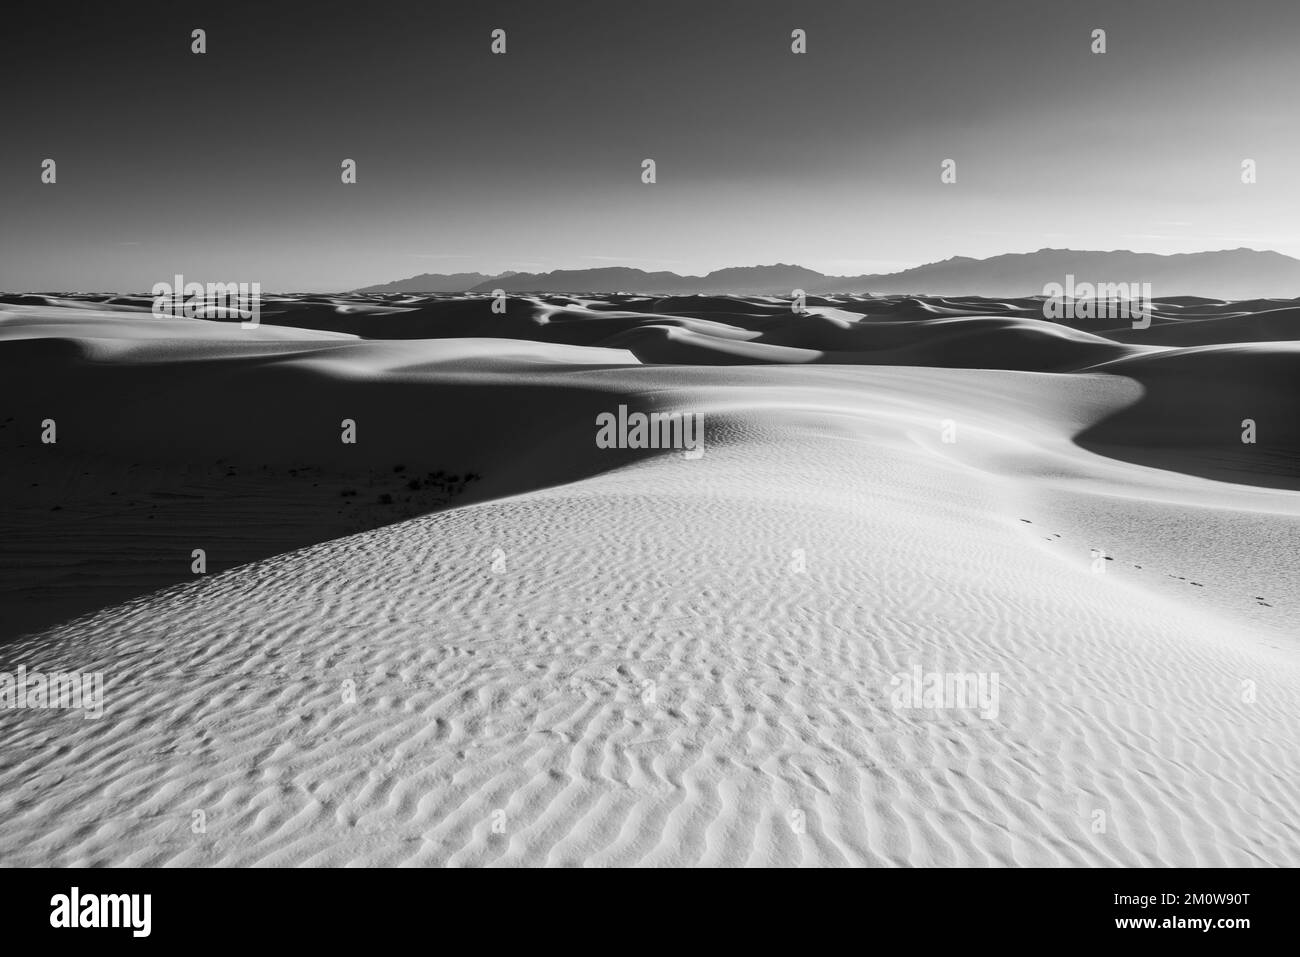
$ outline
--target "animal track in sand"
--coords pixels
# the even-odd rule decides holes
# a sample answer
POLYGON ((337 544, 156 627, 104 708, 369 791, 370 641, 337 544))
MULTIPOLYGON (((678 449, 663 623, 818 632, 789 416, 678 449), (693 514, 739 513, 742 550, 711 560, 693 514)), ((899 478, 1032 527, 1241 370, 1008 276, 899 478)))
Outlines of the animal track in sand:
MULTIPOLYGON (((1191 586, 1203 588, 1207 586, 1203 583, 1190 580, 1185 576, 1177 575, 1170 573, 1165 573, 1165 577, 1180 581, 1186 582, 1191 586)), ((1261 596, 1253 596, 1254 603, 1262 607, 1272 608, 1275 607, 1261 596)), ((1061 533, 1051 533, 1051 537, 1044 536, 1044 541, 1053 542, 1054 539, 1062 539, 1061 533)), ((1143 566, 1136 563, 1130 563, 1131 567, 1138 570, 1142 570, 1143 566)), ((1020 523, 1033 524, 1031 520, 1024 518, 1019 518, 1020 523)), ((1107 555, 1102 555, 1105 561, 1115 561, 1114 557, 1107 555)))

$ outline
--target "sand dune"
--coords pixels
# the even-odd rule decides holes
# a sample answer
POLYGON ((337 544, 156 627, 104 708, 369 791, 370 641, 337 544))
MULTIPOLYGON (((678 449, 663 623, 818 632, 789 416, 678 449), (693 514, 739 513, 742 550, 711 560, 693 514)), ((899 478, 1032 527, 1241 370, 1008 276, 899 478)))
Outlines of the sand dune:
POLYGON ((1032 301, 825 298, 799 318, 781 300, 678 297, 513 298, 504 317, 487 312, 485 298, 284 296, 263 310, 263 327, 142 317, 143 301, 10 300, 0 307, 1 440, 7 451, 4 608, 44 600, 41 628, 10 627, 0 671, 24 664, 105 672, 108 708, 99 720, 39 711, 0 712, 0 859, 8 864, 1085 865, 1296 865, 1300 860, 1297 732, 1300 498, 1278 473, 1298 452, 1296 346, 1256 333, 1281 327, 1239 304, 1162 300, 1152 340, 1046 323, 1032 301), (704 414, 705 454, 596 448, 595 416, 618 407, 704 414), (915 669, 998 676, 998 712, 899 707, 890 680, 915 669), (138 508, 104 514, 92 488, 174 501, 163 533, 138 508), (1197 322, 1245 330, 1235 345, 1179 348, 1165 326, 1197 322), (189 548, 223 539, 255 554, 194 578, 189 548), (119 597, 70 622, 55 613, 96 582, 119 597), (373 499, 346 517, 334 491, 351 482, 373 499), (220 460, 242 486, 217 494, 205 464, 220 460), (406 475, 444 477, 400 501, 406 475), (1241 418, 1259 420, 1257 446, 1242 446, 1241 418), (43 418, 59 420, 57 445, 38 442, 43 418), (340 419, 357 420, 358 444, 339 443, 340 419), (124 577, 122 551, 141 557, 124 577))
POLYGON ((1094 370, 1132 378, 1144 387, 1140 400, 1077 437, 1086 446, 1118 457, 1228 481, 1300 489, 1300 422, 1295 414, 1300 405, 1300 342, 1265 341, 1187 348, 1114 360, 1094 366, 1094 370), (1244 444, 1242 436, 1248 425, 1256 431, 1256 442, 1244 444))

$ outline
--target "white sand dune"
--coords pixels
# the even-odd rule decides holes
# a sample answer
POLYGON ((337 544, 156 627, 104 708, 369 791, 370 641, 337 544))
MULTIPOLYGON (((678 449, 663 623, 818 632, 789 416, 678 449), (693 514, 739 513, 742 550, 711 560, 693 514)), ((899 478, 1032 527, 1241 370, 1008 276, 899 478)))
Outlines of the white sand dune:
MULTIPOLYGON (((6 864, 263 865, 1298 865, 1300 861, 1299 493, 1254 477, 1239 456, 1235 484, 1204 477, 1197 463, 1228 439, 1193 424, 1218 396, 1226 421, 1253 402, 1266 422, 1296 397, 1290 347, 1166 351, 1037 327, 1013 302, 991 323, 971 317, 980 355, 1001 357, 997 368, 933 368, 953 347, 913 366, 836 362, 834 351, 927 350, 919 307, 934 309, 942 340, 964 305, 902 301, 892 344, 831 312, 808 335, 873 343, 853 350, 794 340, 754 343, 787 324, 765 300, 715 302, 677 329, 663 325, 672 302, 572 302, 529 314, 530 331, 568 325, 561 340, 488 340, 451 306, 449 340, 373 341, 329 321, 327 331, 265 327, 231 341, 202 321, 170 341, 139 332, 140 319, 96 313, 89 331, 54 304, 3 307, 4 440, 22 459, 22 477, 61 475, 58 455, 120 459, 172 470, 199 456, 286 469, 307 462, 345 475, 402 464, 483 475, 447 508, 297 548, 152 593, 0 644, 0 665, 105 672, 108 708, 100 720, 36 711, 0 712, 0 861, 6 864), (619 406, 704 413, 707 436, 703 457, 596 449, 594 415, 619 406), (897 708, 890 679, 917 668, 999 676, 998 712, 897 708), (1201 403, 1180 420, 1160 377, 1186 365, 1201 403), (664 367, 643 352, 669 346, 715 359, 664 367), (36 447, 37 423, 57 403, 59 446, 36 447), (809 363, 748 355, 749 345, 822 354, 809 363), (358 419, 363 440, 345 450, 336 438, 344 414, 358 419), (1159 448, 1165 417, 1178 434, 1159 448)), ((1294 433, 1279 430, 1271 456, 1294 453, 1294 433)), ((33 583, 18 574, 6 602, 33 583)))

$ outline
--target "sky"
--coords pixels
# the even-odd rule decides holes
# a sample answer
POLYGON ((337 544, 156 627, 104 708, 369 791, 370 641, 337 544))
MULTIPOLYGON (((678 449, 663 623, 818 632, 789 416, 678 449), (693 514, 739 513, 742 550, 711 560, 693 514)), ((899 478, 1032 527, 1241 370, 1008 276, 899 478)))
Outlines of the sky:
POLYGON ((871 3, 867 0, 570 0, 247 4, 227 2, 101 4, 75 15, 38 3, 6 13, 6 54, 0 61, 6 127, 0 139, 0 289, 8 291, 142 291, 181 272, 189 281, 259 281, 265 291, 338 291, 424 273, 527 271, 619 265, 696 274, 727 266, 788 262, 839 275, 893 271, 958 255, 980 257, 1052 247, 1175 253, 1246 246, 1300 256, 1300 3, 1295 0, 1122 0, 871 3), (192 29, 206 29, 207 53, 191 53, 192 29), (793 29, 807 31, 807 54, 791 53, 793 29), (506 54, 489 52, 494 28, 506 30, 506 54), (357 183, 341 183, 343 159, 357 161, 357 183), (1095 28, 1106 29, 1107 53, 1090 52, 1095 28), (57 182, 41 183, 43 159, 57 161, 57 182), (1242 160, 1256 161, 1257 183, 1241 183, 1242 160), (956 161, 956 183, 940 182, 943 160, 956 161), (656 183, 641 182, 644 158, 656 160, 656 183))

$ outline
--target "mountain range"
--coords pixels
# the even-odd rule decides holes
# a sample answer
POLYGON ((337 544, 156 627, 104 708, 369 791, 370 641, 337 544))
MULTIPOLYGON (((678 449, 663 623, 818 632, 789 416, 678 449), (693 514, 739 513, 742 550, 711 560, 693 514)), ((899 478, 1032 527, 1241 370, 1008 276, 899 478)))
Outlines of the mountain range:
POLYGON ((1170 255, 1148 253, 1044 248, 1030 253, 1001 254, 983 260, 959 256, 892 273, 834 277, 802 266, 787 264, 729 267, 696 276, 626 267, 557 270, 541 273, 510 272, 494 275, 480 273, 428 274, 354 290, 358 293, 426 293, 443 292, 490 293, 499 288, 508 293, 611 293, 745 295, 790 295, 798 288, 809 294, 868 293, 891 295, 1014 297, 1042 295, 1048 283, 1065 283, 1067 274, 1077 283, 1151 283, 1151 297, 1190 295, 1227 299, 1300 298, 1300 260, 1275 252, 1243 248, 1170 255))

